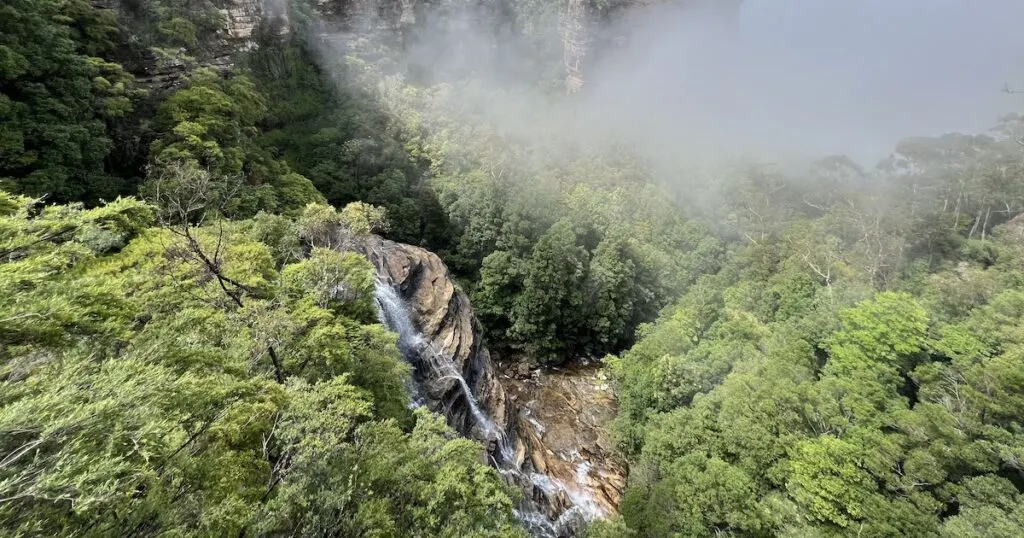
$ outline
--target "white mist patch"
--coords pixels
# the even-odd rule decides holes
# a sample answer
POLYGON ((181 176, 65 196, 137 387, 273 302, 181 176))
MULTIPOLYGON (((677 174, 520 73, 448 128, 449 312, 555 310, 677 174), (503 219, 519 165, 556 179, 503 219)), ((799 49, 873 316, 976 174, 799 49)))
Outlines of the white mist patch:
MULTIPOLYGON (((625 145, 664 169, 676 169, 695 160, 802 160, 843 153, 871 166, 905 136, 984 132, 1004 113, 1020 107, 1023 98, 1001 92, 1004 85, 1024 87, 1024 34, 1015 27, 1024 19, 1024 3, 1017 0, 987 0, 983 7, 971 0, 831 0, 746 0, 737 11, 732 0, 707 0, 682 3, 658 3, 621 10, 607 27, 589 29, 606 40, 591 46, 583 66, 584 88, 570 97, 540 86, 519 60, 534 55, 560 65, 561 49, 531 50, 543 36, 497 30, 467 15, 430 19, 418 33, 416 42, 399 55, 398 65, 415 65, 420 74, 407 80, 445 81, 448 118, 468 125, 479 124, 557 154, 576 146, 625 145)), ((557 32, 548 38, 559 43, 557 9, 548 20, 531 21, 539 31, 557 32)), ((324 55, 337 58, 346 51, 333 49, 324 55)))
POLYGON ((587 116, 598 123, 597 131, 615 132, 658 159, 689 152, 796 156, 845 153, 860 159, 878 159, 905 136, 985 131, 1005 112, 1019 107, 1020 100, 999 91, 1006 83, 1024 85, 1024 35, 1014 28, 1024 17, 1024 1, 992 0, 982 5, 970 0, 938 0, 926 2, 906 0, 748 0, 742 4, 737 31, 705 32, 722 27, 713 11, 689 9, 672 3, 658 4, 632 14, 618 31, 629 45, 598 61, 589 78, 592 84, 581 95, 586 102, 587 116))

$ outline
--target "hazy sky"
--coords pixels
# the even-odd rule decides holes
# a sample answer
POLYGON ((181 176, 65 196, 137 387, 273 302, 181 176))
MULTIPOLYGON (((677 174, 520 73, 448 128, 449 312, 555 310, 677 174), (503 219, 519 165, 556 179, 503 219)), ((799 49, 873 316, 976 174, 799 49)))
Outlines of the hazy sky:
MULTIPOLYGON (((843 152, 869 166, 886 156, 902 137, 959 132, 981 132, 993 126, 1003 114, 1024 110, 1024 96, 1003 93, 1004 86, 1024 88, 1024 0, 744 0, 738 31, 710 10, 695 9, 681 0, 668 0, 630 9, 609 28, 594 31, 608 32, 585 60, 583 91, 566 100, 550 100, 543 93, 454 90, 461 106, 483 110, 488 120, 531 139, 626 143, 667 164, 690 160, 730 158, 737 154, 772 159, 819 157, 843 152)), ((469 24, 448 28, 450 20, 438 28, 427 28, 408 55, 424 70, 504 74, 503 80, 517 77, 492 51, 494 38, 491 27, 469 24)))
POLYGON ((694 28, 709 26, 668 3, 655 6, 636 16, 622 33, 629 36, 629 48, 598 63, 586 99, 609 120, 612 129, 682 144, 734 147, 740 144, 757 152, 846 153, 869 162, 889 152, 897 140, 906 136, 978 131, 990 128, 1003 113, 1024 109, 1024 95, 1003 94, 1004 84, 1024 86, 1024 0, 747 0, 742 8, 734 71, 723 72, 708 49, 716 46, 694 28))
MULTIPOLYGON (((777 91, 793 93, 790 102, 811 102, 818 114, 812 119, 837 124, 834 129, 822 129, 820 143, 887 148, 898 136, 979 130, 990 127, 1001 114, 1024 107, 1024 95, 1007 95, 1000 90, 1006 83, 1024 88, 1024 0, 747 0, 741 15, 741 47, 769 60, 765 67, 772 68, 775 62, 788 72, 804 74, 801 86, 779 81, 777 91)), ((764 76, 771 86, 772 76, 764 76)))

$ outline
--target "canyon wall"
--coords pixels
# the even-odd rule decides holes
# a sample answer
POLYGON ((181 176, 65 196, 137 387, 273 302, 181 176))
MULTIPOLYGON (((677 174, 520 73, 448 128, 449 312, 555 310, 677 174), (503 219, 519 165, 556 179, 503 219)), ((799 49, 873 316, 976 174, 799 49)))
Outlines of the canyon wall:
POLYGON ((522 488, 525 500, 519 515, 536 536, 551 537, 574 536, 586 521, 615 514, 625 483, 626 465, 616 457, 606 427, 615 414, 615 399, 599 368, 583 366, 545 372, 513 363, 498 371, 484 343, 482 328, 474 315, 468 298, 457 286, 438 257, 427 250, 372 237, 358 247, 376 267, 382 320, 399 334, 399 346, 414 369, 416 385, 413 399, 446 417, 450 425, 464 435, 484 442, 486 459, 513 485, 522 488))

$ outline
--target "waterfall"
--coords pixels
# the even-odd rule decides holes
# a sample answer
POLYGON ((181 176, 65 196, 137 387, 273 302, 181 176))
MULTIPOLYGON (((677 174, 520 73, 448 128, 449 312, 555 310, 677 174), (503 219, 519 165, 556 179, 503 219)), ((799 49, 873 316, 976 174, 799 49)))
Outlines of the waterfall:
MULTIPOLYGON (((469 385, 450 359, 437 351, 432 344, 420 332, 412 320, 407 306, 393 286, 379 278, 375 285, 375 295, 380 321, 398 335, 398 347, 406 361, 410 363, 421 378, 454 381, 465 400, 472 419, 485 438, 496 443, 500 460, 491 455, 491 463, 509 483, 534 487, 550 495, 563 491, 572 501, 583 505, 573 507, 554 522, 539 511, 528 495, 514 513, 530 534, 536 538, 556 538, 564 535, 562 531, 572 518, 581 516, 588 520, 598 509, 591 499, 585 498, 573 489, 558 481, 553 481, 546 476, 534 473, 527 477, 516 467, 513 450, 504 429, 497 426, 483 411, 469 385)), ((427 401, 414 382, 410 388, 411 406, 422 405, 427 401)))
MULTIPOLYGON (((412 358, 423 339, 415 329, 409 317, 401 300, 390 286, 382 283, 378 280, 375 284, 375 296, 379 321, 399 336, 397 345, 405 360, 415 367, 417 363, 412 358)), ((415 382, 411 380, 407 384, 406 389, 410 397, 409 409, 415 408, 423 405, 427 402, 415 382)))
MULTIPOLYGON (((379 317, 382 323, 398 334, 398 347, 406 361, 423 374, 429 373, 439 380, 453 380, 459 386, 466 401, 472 417, 486 438, 500 439, 504 436, 481 410, 475 396, 462 375, 456 370, 452 361, 444 357, 434 349, 433 345, 424 338, 410 318, 407 307, 392 286, 378 280, 375 284, 375 295, 378 307, 379 317)), ((412 389, 412 400, 421 406, 423 399, 415 385, 412 389)))
MULTIPOLYGON (((573 507, 562 515, 555 523, 556 527, 568 521, 572 516, 579 515, 586 521, 590 521, 604 517, 605 513, 591 496, 561 481, 539 473, 531 473, 529 478, 533 485, 548 495, 553 496, 563 493, 573 503, 573 507)), ((590 469, 582 464, 577 469, 577 481, 582 483, 590 469)))

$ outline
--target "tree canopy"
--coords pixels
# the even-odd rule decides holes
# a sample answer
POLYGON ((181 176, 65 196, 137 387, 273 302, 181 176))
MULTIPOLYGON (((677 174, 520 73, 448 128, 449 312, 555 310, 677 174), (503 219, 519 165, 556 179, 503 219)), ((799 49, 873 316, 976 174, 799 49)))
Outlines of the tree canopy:
MULTIPOLYGON (((575 114, 573 97, 561 96, 567 9, 580 3, 500 2, 472 15, 493 18, 474 52, 500 63, 516 81, 508 85, 458 63, 441 68, 413 54, 427 27, 437 31, 439 55, 467 39, 462 27, 442 28, 458 10, 446 3, 435 19, 391 0, 373 5, 383 36, 348 35, 343 54, 306 35, 318 12, 354 20, 359 2, 288 3, 288 32, 263 19, 241 43, 226 33, 225 5, 213 0, 5 0, 0 7, 0 534, 16 536, 259 535, 480 538, 525 536, 512 511, 518 495, 480 458, 481 447, 450 430, 438 415, 408 409, 409 366, 375 312, 373 266, 344 242, 373 233, 436 251, 469 296, 494 356, 554 367, 577 360, 600 360, 611 373, 619 413, 612 430, 631 471, 619 515, 586 530, 592 537, 795 536, 1023 536, 1024 526, 1024 116, 1009 113, 990 132, 906 138, 873 168, 841 154, 779 166, 738 158, 710 171, 648 163, 634 146, 562 138, 540 101, 575 114), (516 117, 510 127, 491 121, 494 110, 516 117), (516 47, 502 47, 503 31, 514 34, 516 47)), ((597 25, 626 4, 586 1, 597 25)))
POLYGON ((455 440, 441 417, 407 411, 405 385, 410 369, 397 352, 395 337, 375 320, 372 266, 359 255, 315 248, 307 259, 282 262, 304 234, 296 221, 276 222, 268 215, 245 221, 155 227, 151 207, 126 198, 89 210, 76 205, 39 207, 38 201, 1 193, 0 198, 0 278, 2 357, 0 520, 15 534, 280 534, 355 536, 522 536, 512 516, 512 496, 495 471, 479 462, 479 447, 469 440, 455 440), (272 224, 287 229, 276 243, 263 242, 272 224))

